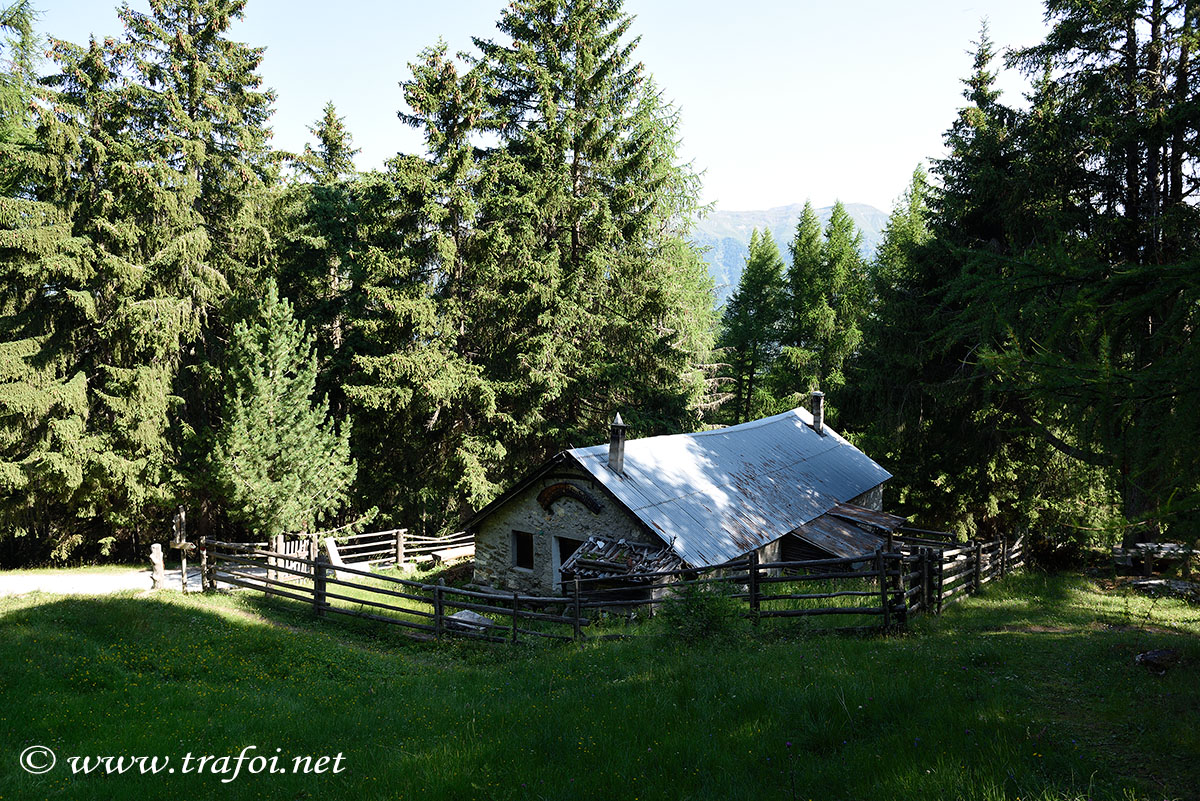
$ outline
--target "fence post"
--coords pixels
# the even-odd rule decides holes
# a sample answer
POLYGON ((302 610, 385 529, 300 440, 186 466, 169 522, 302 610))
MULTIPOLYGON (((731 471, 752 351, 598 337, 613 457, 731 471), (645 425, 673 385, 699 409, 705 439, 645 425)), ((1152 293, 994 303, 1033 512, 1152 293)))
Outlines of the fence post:
POLYGON ((434 588, 434 617, 435 637, 440 639, 443 631, 443 609, 442 592, 444 579, 439 579, 437 584, 434 588))
POLYGON ((753 622, 756 626, 759 622, 760 605, 758 573, 759 571, 759 562, 757 550, 751 550, 748 555, 748 576, 749 604, 753 622))
MULTIPOLYGON (((314 535, 309 535, 307 539, 307 543, 308 561, 315 563, 318 558, 319 548, 316 536, 314 535)), ((316 567, 315 564, 311 566, 315 576, 316 567)))
POLYGON ((512 603, 513 613, 511 639, 511 643, 516 644, 518 640, 518 630, 519 608, 518 591, 514 590, 512 594, 512 603))
POLYGON ((200 558, 200 582, 201 592, 206 592, 208 589, 207 575, 208 571, 207 545, 207 536, 202 536, 199 541, 198 545, 200 558))
POLYGON ((573 593, 574 597, 573 608, 574 639, 577 643, 582 637, 580 616, 581 614, 581 608, 579 582, 578 577, 573 580, 573 593))
POLYGON ((326 592, 326 571, 329 563, 326 555, 320 554, 314 563, 314 583, 313 606, 314 612, 317 617, 323 617, 327 603, 326 592))
POLYGON ((980 593, 982 586, 982 544, 976 540, 974 551, 974 593, 980 593))
POLYGON ((404 550, 404 535, 407 529, 397 529, 395 533, 395 566, 399 569, 403 564, 405 556, 404 550))
POLYGON ((931 576, 930 565, 930 549, 927 547, 922 547, 920 553, 921 609, 923 613, 929 614, 931 576))
POLYGON ((876 549, 875 556, 876 570, 880 586, 880 597, 882 606, 883 628, 886 630, 890 629, 891 623, 890 608, 890 603, 888 595, 888 585, 885 567, 885 563, 882 550, 876 549))
POLYGON ((945 559, 943 550, 939 549, 937 552, 938 556, 937 575, 937 600, 936 607, 938 616, 942 613, 943 607, 944 581, 944 571, 945 559))

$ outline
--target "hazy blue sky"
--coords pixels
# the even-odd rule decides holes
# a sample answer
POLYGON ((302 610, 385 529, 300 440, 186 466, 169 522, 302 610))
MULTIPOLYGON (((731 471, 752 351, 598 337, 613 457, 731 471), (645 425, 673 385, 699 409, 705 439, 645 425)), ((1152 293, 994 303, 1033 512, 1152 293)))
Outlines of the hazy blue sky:
MULTIPOLYGON (((682 113, 683 155, 704 172, 705 199, 726 210, 758 209, 810 200, 820 207, 839 199, 890 209, 917 163, 941 154, 941 137, 961 103, 961 79, 970 71, 969 49, 985 16, 1000 47, 1037 43, 1045 30, 1040 1, 1026 0, 829 2, 749 0, 627 0, 626 10, 636 16, 632 31, 643 38, 637 54, 682 113)), ((453 51, 471 48, 471 35, 492 36, 504 0, 395 0, 388 2, 309 0, 248 0, 245 18, 232 32, 233 38, 268 49, 260 72, 278 96, 273 124, 276 147, 301 150, 326 100, 333 99, 360 148, 359 169, 373 168, 398 151, 418 152, 421 138, 395 118, 403 102, 397 82, 409 76, 408 64, 422 48, 444 37, 453 51)), ((91 33, 101 37, 122 32, 110 0, 34 0, 42 12, 42 32, 83 44, 91 33)), ((1018 94, 1022 85, 1015 76, 1002 84, 1018 94)))

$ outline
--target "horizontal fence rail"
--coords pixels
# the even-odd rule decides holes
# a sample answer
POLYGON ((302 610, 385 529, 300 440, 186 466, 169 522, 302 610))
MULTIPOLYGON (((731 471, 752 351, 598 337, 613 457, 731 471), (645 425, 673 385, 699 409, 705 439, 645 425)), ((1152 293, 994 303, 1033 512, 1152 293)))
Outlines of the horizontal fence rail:
POLYGON ((834 620, 821 630, 888 631, 904 625, 916 614, 939 614, 942 609, 1025 564, 1024 539, 950 544, 925 538, 895 537, 891 549, 863 556, 797 561, 760 561, 756 552, 716 567, 633 574, 612 587, 613 579, 583 578, 563 581, 564 595, 554 596, 475 590, 428 583, 372 572, 371 566, 385 560, 391 543, 391 561, 398 566, 414 554, 428 554, 474 545, 468 534, 443 538, 407 537, 404 529, 349 536, 336 564, 316 547, 316 540, 244 544, 207 540, 201 542, 207 588, 225 584, 307 604, 317 616, 346 616, 394 625, 420 637, 457 637, 492 642, 512 642, 532 638, 574 642, 588 637, 590 628, 641 615, 652 616, 665 605, 683 601, 688 592, 716 592, 743 608, 742 614, 754 622, 807 618, 818 621, 834 620), (837 625, 855 619, 866 619, 866 625, 837 625))

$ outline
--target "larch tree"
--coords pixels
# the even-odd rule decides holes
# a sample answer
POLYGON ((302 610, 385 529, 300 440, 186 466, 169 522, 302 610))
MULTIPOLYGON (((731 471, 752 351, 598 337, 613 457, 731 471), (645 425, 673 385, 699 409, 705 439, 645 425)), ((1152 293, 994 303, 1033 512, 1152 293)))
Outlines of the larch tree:
POLYGON ((1197 77, 1195 51, 1198 10, 1192 1, 1151 0, 1147 2, 1047 3, 1051 29, 1044 43, 1014 54, 1014 61, 1039 79, 1030 110, 1015 129, 1019 155, 1008 181, 999 184, 1008 193, 1008 239, 1001 250, 975 247, 970 260, 980 266, 963 291, 989 313, 982 359, 1004 390, 1020 400, 1022 424, 1042 441, 1075 461, 1109 471, 1120 492, 1126 544, 1186 529, 1200 511, 1200 475, 1192 455, 1200 432, 1189 410, 1200 396, 1194 370, 1197 297, 1192 276, 1200 221, 1194 202, 1196 152, 1200 117, 1192 98, 1197 77))
POLYGON ((718 345, 728 366, 727 375, 733 387, 732 407, 729 411, 728 421, 735 424, 749 420, 774 406, 763 383, 778 353, 784 297, 783 261, 769 230, 759 233, 757 229, 752 232, 747 260, 737 288, 725 306, 718 345))

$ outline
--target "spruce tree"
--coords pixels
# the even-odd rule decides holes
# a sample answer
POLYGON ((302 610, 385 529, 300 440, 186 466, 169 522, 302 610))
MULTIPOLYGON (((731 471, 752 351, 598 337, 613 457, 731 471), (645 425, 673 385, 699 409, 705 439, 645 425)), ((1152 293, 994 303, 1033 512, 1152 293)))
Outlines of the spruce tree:
MULTIPOLYGON (((674 320, 659 314, 662 296, 678 292, 671 284, 698 280, 680 234, 696 204, 696 183, 676 160, 673 110, 661 101, 633 54, 638 40, 627 38, 632 21, 619 0, 520 0, 503 13, 498 28, 512 43, 476 39, 482 55, 478 63, 494 111, 487 122, 504 140, 504 160, 496 162, 497 198, 518 194, 523 200, 503 217, 506 243, 516 247, 513 264, 537 282, 518 303, 523 307, 519 359, 532 367, 534 380, 525 384, 534 394, 513 407, 519 428, 528 433, 524 448, 537 458, 569 442, 592 440, 611 417, 613 406, 657 395, 664 405, 686 406, 697 384, 696 364, 704 355, 682 353, 673 343, 674 320), (653 377, 658 389, 641 385, 637 360, 649 350, 676 364, 653 377), (679 267, 655 269, 667 254, 680 254, 679 267)), ((706 291, 693 285, 677 297, 701 299, 706 291)), ((637 408, 629 419, 636 426, 644 425, 637 408)), ((690 310, 707 315, 707 307, 690 310)))
POLYGON ((314 331, 319 362, 318 388, 329 398, 336 417, 346 413, 343 387, 352 371, 353 352, 345 350, 348 320, 361 279, 357 255, 362 251, 356 233, 359 211, 353 156, 359 151, 353 147, 352 137, 331 101, 325 107, 322 119, 310 128, 316 145, 306 144, 303 154, 292 160, 298 176, 276 194, 271 236, 276 273, 281 293, 292 301, 296 315, 314 331))
MULTIPOLYGON (((27 307, 6 325, 3 338, 43 371, 36 381, 71 382, 83 377, 72 416, 83 424, 56 428, 60 435, 71 431, 76 488, 69 504, 60 505, 45 527, 67 535, 47 534, 45 544, 61 557, 74 545, 102 546, 152 530, 180 499, 174 478, 189 431, 207 425, 204 376, 215 360, 209 330, 230 291, 225 269, 241 275, 236 252, 245 241, 247 197, 237 179, 256 158, 253 127, 262 99, 239 84, 248 60, 221 38, 222 20, 203 16, 212 9, 205 4, 175 5, 155 2, 148 16, 123 9, 129 37, 77 46, 53 39, 50 55, 55 67, 39 103, 35 146, 27 148, 27 185, 45 209, 18 214, 11 226, 19 253, 5 265, 24 277, 11 283, 13 309, 27 307), (231 97, 233 111, 219 113, 221 96, 231 97), (37 338, 47 328, 54 336, 37 338)), ((40 424, 35 415, 5 420, 6 432, 36 431, 40 424)))
POLYGON ((34 123, 30 108, 34 93, 34 71, 36 40, 33 30, 34 11, 29 0, 18 0, 0 8, 0 196, 8 197, 22 187, 25 164, 20 149, 32 142, 34 123))
POLYGON ((268 145, 270 131, 266 124, 272 112, 273 92, 262 90, 257 70, 265 51, 226 38, 231 25, 243 15, 246 0, 153 0, 148 14, 123 6, 118 13, 126 27, 126 46, 134 79, 130 89, 130 106, 138 124, 139 144, 161 181, 168 177, 182 186, 188 206, 202 221, 210 241, 212 266, 236 286, 254 280, 243 260, 252 257, 260 245, 261 228, 254 218, 251 200, 261 186, 275 177, 268 145))
POLYGON ((821 388, 830 395, 829 413, 836 413, 839 391, 847 384, 843 367, 861 343, 861 326, 868 309, 868 290, 866 268, 861 255, 862 236, 843 205, 839 201, 834 207, 822 240, 820 224, 810 205, 806 203, 791 246, 792 261, 787 273, 787 297, 785 301, 783 351, 770 379, 775 393, 787 407, 799 405, 810 390, 821 388))
POLYGON ((258 536, 313 530, 317 522, 329 518, 343 507, 356 474, 356 465, 350 457, 350 421, 337 425, 330 419, 327 401, 315 401, 316 361, 312 339, 272 283, 254 318, 239 322, 233 329, 226 371, 224 421, 216 436, 209 463, 209 477, 216 497, 224 504, 231 519, 244 523, 258 536))

